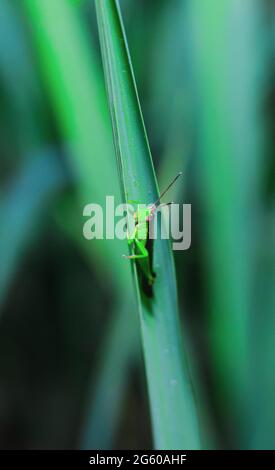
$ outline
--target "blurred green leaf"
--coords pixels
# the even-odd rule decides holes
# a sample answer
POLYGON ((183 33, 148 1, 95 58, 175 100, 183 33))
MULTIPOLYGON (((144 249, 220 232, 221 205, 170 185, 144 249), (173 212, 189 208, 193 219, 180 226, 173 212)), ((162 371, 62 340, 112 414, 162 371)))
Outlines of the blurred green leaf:
POLYGON ((129 320, 129 315, 131 315, 131 305, 128 298, 121 300, 117 308, 114 309, 111 321, 106 329, 106 333, 102 343, 97 366, 97 380, 91 386, 88 395, 87 411, 84 418, 83 432, 80 440, 80 444, 83 449, 112 449, 114 444, 114 439, 118 426, 122 406, 125 398, 129 377, 129 368, 131 364, 136 362, 139 350, 139 344, 137 332, 138 325, 136 321, 129 320))
MULTIPOLYGON (((98 72, 92 39, 89 35, 78 8, 64 0, 26 0, 26 12, 32 27, 34 42, 39 55, 41 69, 62 136, 68 145, 68 152, 76 180, 76 199, 63 198, 56 214, 60 224, 85 254, 86 260, 91 260, 103 283, 111 282, 116 289, 116 297, 124 296, 125 302, 130 302, 132 298, 132 287, 129 273, 130 267, 121 256, 125 249, 125 244, 116 240, 85 240, 82 235, 83 218, 82 213, 84 205, 91 202, 100 204, 104 207, 105 195, 114 195, 119 203, 118 183, 114 175, 115 169, 109 119, 106 110, 106 100, 102 86, 102 77, 98 72)), ((117 329, 108 333, 104 344, 107 348, 106 354, 102 348, 100 364, 103 369, 99 371, 96 389, 100 391, 100 398, 96 391, 87 398, 87 414, 82 436, 83 442, 80 446, 89 447, 99 438, 102 447, 109 446, 113 438, 112 430, 117 429, 121 399, 119 393, 114 393, 109 419, 103 423, 99 421, 105 413, 109 406, 105 399, 109 400, 108 389, 102 394, 102 384, 110 386, 110 380, 113 376, 109 372, 114 370, 117 363, 116 357, 120 360, 121 372, 117 371, 117 390, 121 392, 125 383, 126 365, 132 354, 133 345, 128 341, 122 349, 124 355, 118 354, 112 348, 119 333, 117 329), (93 403, 95 398, 98 407, 95 414, 93 403), (93 431, 100 427, 101 432, 96 436, 93 431)), ((128 330, 135 335, 136 329, 132 311, 128 317, 128 330)), ((113 321, 121 325, 120 317, 115 309, 113 321)))
POLYGON ((18 268, 28 243, 33 237, 40 219, 42 210, 53 196, 64 186, 66 179, 64 172, 58 160, 56 153, 53 149, 46 149, 28 161, 16 177, 6 193, 1 195, 0 210, 1 225, 0 228, 0 251, 1 255, 0 272, 0 305, 2 304, 12 279, 18 268))
POLYGON ((189 4, 190 12, 190 24, 193 43, 194 77, 194 93, 197 97, 197 111, 200 164, 201 200, 204 216, 202 223, 203 235, 201 239, 205 255, 205 279, 208 291, 209 323, 208 337, 212 355, 213 372, 219 396, 221 413, 226 415, 227 423, 234 423, 233 440, 245 442, 249 427, 248 411, 249 405, 247 397, 251 392, 250 387, 251 328, 250 323, 252 315, 251 295, 253 291, 253 274, 255 266, 254 246, 259 210, 259 190, 261 182, 262 168, 260 157, 262 118, 260 110, 261 95, 260 62, 261 45, 259 41, 259 6, 257 0, 225 1, 213 0, 206 2, 191 0, 189 4))
POLYGON ((16 126, 14 133, 14 138, 21 145, 22 155, 27 151, 41 142, 42 128, 40 121, 37 119, 34 127, 33 118, 34 114, 38 107, 38 103, 41 102, 41 96, 37 78, 34 72, 33 63, 20 15, 20 10, 17 4, 8 0, 0 0, 0 70, 1 86, 4 88, 5 98, 8 102, 8 108, 6 112, 11 113, 14 122, 16 126), (20 86, 18 79, 20 76, 20 86))
MULTIPOLYGON (((65 0, 26 0, 24 5, 33 31, 33 37, 39 56, 41 70, 45 79, 49 95, 63 138, 68 144, 68 150, 78 189, 79 207, 82 213, 84 205, 92 202, 97 203, 104 207, 106 195, 113 195, 119 203, 119 194, 117 181, 114 177, 115 167, 111 142, 110 125, 106 110, 106 102, 102 87, 102 81, 97 69, 92 43, 81 17, 79 9, 65 0)), ((103 240, 86 241, 100 258, 105 270, 121 289, 125 289, 129 282, 129 268, 125 263, 121 256, 125 250, 125 243, 117 240, 103 240)), ((79 229, 79 236, 82 236, 83 217, 82 225, 79 229)))

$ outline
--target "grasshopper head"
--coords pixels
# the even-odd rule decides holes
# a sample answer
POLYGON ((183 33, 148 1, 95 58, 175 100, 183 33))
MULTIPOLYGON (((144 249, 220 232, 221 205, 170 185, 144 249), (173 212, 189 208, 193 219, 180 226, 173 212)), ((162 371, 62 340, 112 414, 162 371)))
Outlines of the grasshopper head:
POLYGON ((144 221, 148 222, 149 221, 150 221, 153 216, 156 209, 156 206, 154 205, 150 205, 145 208, 141 209, 137 209, 139 210, 135 212, 134 216, 135 220, 144 221))
MULTIPOLYGON (((153 217, 158 207, 161 205, 160 202, 162 198, 167 192, 175 182, 182 174, 180 171, 158 198, 154 203, 149 205, 144 208, 140 209, 140 208, 134 213, 134 217, 135 221, 146 222, 144 221, 149 222, 153 217)), ((127 202, 132 203, 138 203, 138 201, 130 200, 127 202)), ((168 203, 166 204, 170 204, 172 203, 168 203)))

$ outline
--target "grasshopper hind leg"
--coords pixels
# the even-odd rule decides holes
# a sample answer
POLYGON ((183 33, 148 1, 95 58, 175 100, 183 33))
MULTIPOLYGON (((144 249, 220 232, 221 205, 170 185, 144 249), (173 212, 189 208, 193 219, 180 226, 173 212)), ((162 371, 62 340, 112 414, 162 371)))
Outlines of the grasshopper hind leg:
POLYGON ((156 274, 152 270, 150 259, 150 254, 147 248, 147 245, 145 246, 143 241, 136 239, 129 239, 127 244, 132 245, 133 241, 138 252, 139 253, 131 255, 127 256, 128 255, 123 255, 124 258, 140 261, 137 263, 139 279, 142 286, 142 290, 146 293, 147 297, 153 297, 153 285, 155 280, 156 274))
POLYGON ((142 290, 146 293, 147 297, 153 297, 153 286, 155 279, 156 275, 152 269, 152 263, 151 254, 148 248, 149 248, 147 239, 146 243, 146 247, 143 242, 138 240, 136 244, 140 252, 141 252, 140 261, 138 264, 138 269, 139 273, 140 281, 142 285, 142 290))

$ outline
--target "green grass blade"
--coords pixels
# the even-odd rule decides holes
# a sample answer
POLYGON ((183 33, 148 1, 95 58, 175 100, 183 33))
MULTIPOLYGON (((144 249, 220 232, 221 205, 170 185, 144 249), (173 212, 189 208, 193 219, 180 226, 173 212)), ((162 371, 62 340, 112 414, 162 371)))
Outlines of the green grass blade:
MULTIPOLYGON (((139 301, 141 327, 153 425, 155 444, 157 448, 168 449, 199 448, 200 442, 197 419, 192 388, 184 362, 178 311, 175 273, 170 243, 166 240, 157 239, 154 245, 154 268, 157 275, 152 299, 148 299, 142 291, 135 276, 139 301)), ((129 199, 139 200, 149 203, 155 200, 159 194, 136 89, 135 83, 118 4, 112 0, 96 1, 98 24, 113 126, 114 137, 118 159, 119 172, 125 201, 129 199)))

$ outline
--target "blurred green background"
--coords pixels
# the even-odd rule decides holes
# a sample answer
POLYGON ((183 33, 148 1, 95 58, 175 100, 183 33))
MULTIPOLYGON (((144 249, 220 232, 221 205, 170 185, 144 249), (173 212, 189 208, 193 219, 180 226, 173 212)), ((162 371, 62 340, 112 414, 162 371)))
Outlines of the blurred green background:
MULTIPOLYGON (((124 242, 110 240, 86 241, 82 234, 84 205, 91 202, 103 203, 105 196, 113 194, 120 203, 119 185, 99 47, 94 2, 89 0, 0 0, 0 434, 0 448, 44 449, 48 448, 137 449, 152 448, 151 428, 135 296, 133 292, 129 265, 120 255, 128 251, 124 242)), ((184 171, 183 184, 175 188, 174 201, 192 203, 192 246, 188 251, 175 253, 183 332, 199 415, 204 448, 275 448, 275 216, 274 111, 275 107, 274 56, 275 2, 270 0, 120 0, 122 13, 153 158, 161 189, 180 170, 184 171)))

